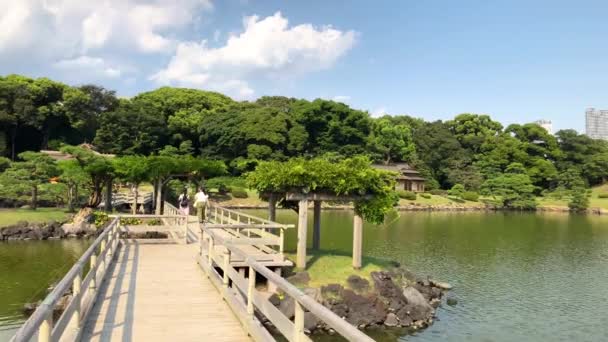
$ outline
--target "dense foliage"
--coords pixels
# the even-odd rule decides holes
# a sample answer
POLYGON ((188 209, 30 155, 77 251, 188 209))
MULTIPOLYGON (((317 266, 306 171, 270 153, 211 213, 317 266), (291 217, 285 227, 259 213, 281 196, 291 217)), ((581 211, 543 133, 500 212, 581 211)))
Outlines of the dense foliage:
MULTIPOLYGON (((219 93, 199 90, 164 87, 126 99, 118 99, 114 92, 95 85, 70 86, 44 78, 34 79, 18 75, 0 76, 0 172, 7 172, 11 165, 8 161, 27 162, 18 155, 26 151, 38 151, 42 149, 59 149, 63 146, 92 142, 100 152, 127 155, 154 156, 150 161, 156 168, 147 178, 165 184, 173 175, 196 170, 195 165, 162 158, 190 158, 222 161, 231 175, 236 176, 252 170, 262 161, 286 161, 292 158, 312 158, 331 155, 338 158, 364 155, 378 163, 409 162, 427 179, 426 190, 449 189, 461 184, 465 191, 510 193, 514 184, 525 184, 526 199, 505 201, 505 205, 534 207, 527 197, 542 195, 571 196, 575 188, 585 188, 605 182, 608 178, 608 142, 590 138, 573 130, 563 130, 552 135, 536 124, 516 124, 505 127, 488 116, 468 113, 458 115, 451 120, 429 122, 403 115, 372 118, 369 113, 354 109, 343 103, 321 99, 311 101, 277 96, 261 98, 252 102, 239 102, 219 93), (517 172, 507 169, 517 164, 517 172)), ((101 189, 109 177, 117 177, 137 184, 137 179, 119 170, 117 174, 109 163, 78 151, 77 163, 59 167, 63 173, 69 168, 75 180, 78 172, 86 174, 89 181, 60 181, 68 188, 72 198, 79 198, 78 189, 92 189, 88 204, 93 205, 101 200, 101 189)), ((14 186, 5 186, 2 191, 23 197, 35 189, 18 189, 14 186)), ((4 180, 16 177, 14 168, 4 180)))
POLYGON ((373 168, 369 160, 363 157, 354 157, 337 161, 326 158, 318 158, 310 159, 294 158, 284 162, 273 161, 260 163, 255 171, 250 172, 247 176, 248 185, 262 194, 269 193, 284 193, 289 191, 307 193, 311 192, 358 196, 372 195, 368 198, 363 197, 355 202, 355 210, 367 220, 372 222, 379 223, 383 222, 385 214, 393 208, 398 199, 394 190, 395 182, 393 173, 373 168))

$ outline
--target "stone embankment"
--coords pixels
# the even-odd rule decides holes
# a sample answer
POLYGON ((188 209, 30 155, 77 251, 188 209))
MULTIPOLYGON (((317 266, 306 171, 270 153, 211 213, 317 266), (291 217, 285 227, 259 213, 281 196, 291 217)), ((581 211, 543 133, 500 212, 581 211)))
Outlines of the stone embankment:
MULTIPOLYGON (((422 329, 432 324, 435 316, 436 309, 441 305, 445 292, 452 288, 449 284, 435 281, 428 279, 424 280, 419 278, 402 266, 389 271, 371 272, 371 281, 352 274, 348 279, 345 286, 338 284, 329 284, 320 288, 306 287, 310 279, 308 273, 300 272, 288 278, 290 282, 299 287, 307 294, 350 323, 362 329, 385 327, 402 327, 414 330, 422 329)), ((291 297, 277 293, 270 296, 270 301, 284 314, 291 319, 294 317, 295 303, 291 297)), ((332 329, 318 320, 310 313, 305 314, 305 328, 308 333, 333 333, 332 329)), ((455 304, 455 300, 450 297, 450 305, 455 304)))
POLYGON ((33 223, 25 221, 21 221, 13 225, 0 228, 0 241, 21 240, 48 240, 68 238, 77 238, 90 237, 96 235, 98 231, 95 225, 91 223, 93 210, 89 208, 85 208, 75 215, 69 223, 63 222, 50 221, 45 223, 33 223))

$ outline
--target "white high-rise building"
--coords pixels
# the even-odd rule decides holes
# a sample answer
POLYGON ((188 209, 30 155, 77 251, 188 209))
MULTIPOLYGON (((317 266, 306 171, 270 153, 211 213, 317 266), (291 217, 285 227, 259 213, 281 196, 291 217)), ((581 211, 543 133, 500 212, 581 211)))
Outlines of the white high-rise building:
POLYGON ((608 110, 597 110, 594 108, 588 108, 586 111, 586 133, 590 138, 597 139, 601 139, 608 140, 608 110))
POLYGON ((546 120, 542 119, 534 122, 536 124, 540 126, 546 130, 549 134, 553 134, 552 126, 552 122, 550 120, 546 120))

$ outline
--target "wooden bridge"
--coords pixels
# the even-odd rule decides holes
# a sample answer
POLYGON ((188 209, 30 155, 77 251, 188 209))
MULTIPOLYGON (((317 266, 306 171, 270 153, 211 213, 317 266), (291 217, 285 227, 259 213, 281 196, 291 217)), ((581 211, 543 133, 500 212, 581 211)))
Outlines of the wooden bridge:
POLYGON ((311 314, 349 341, 369 341, 373 340, 289 283, 281 275, 281 268, 292 264, 283 257, 284 232, 294 226, 281 224, 224 208, 211 206, 209 210, 209 222, 201 225, 196 222, 196 218, 179 215, 174 207, 165 202, 165 215, 123 215, 115 217, 13 337, 12 341, 154 341, 267 341, 283 340, 294 341, 311 341, 304 328, 304 317, 311 314), (287 317, 268 300, 269 294, 276 289, 295 301, 294 319, 287 317), (161 219, 163 225, 121 225, 121 218, 161 219), (169 239, 132 239, 130 234, 156 230, 167 233, 169 239), (271 334, 262 320, 272 323, 278 333, 271 334), (55 311, 57 304, 68 299, 62 313, 55 311))

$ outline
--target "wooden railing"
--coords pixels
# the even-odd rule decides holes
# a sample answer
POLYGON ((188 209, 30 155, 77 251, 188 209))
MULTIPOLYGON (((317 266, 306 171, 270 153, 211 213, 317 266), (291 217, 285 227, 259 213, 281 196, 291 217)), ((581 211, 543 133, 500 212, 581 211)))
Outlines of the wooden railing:
POLYGON ((302 342, 311 340, 305 333, 304 326, 305 312, 310 312, 320 320, 350 341, 375 341, 362 332, 310 297, 249 255, 238 248, 234 241, 223 239, 211 225, 204 224, 202 235, 200 253, 198 257, 198 263, 223 296, 252 338, 256 341, 276 341, 254 315, 256 310, 271 322, 288 341, 302 342), (293 298, 295 305, 295 317, 293 322, 256 289, 256 274, 260 274, 273 284, 287 296, 293 298), (230 259, 235 255, 243 258, 248 268, 246 279, 245 272, 239 272, 231 266, 230 259), (223 246, 223 253, 218 253, 216 246, 223 246))
POLYGON ((273 252, 268 249, 276 245, 279 253, 284 253, 284 244, 285 230, 296 227, 291 224, 282 224, 264 219, 258 217, 215 205, 209 205, 208 216, 213 223, 209 223, 204 226, 208 229, 224 229, 229 231, 235 236, 227 241, 236 244, 247 244, 254 245, 261 249, 266 249, 267 252, 273 252))
POLYGON ((119 218, 114 218, 110 223, 72 267, 69 271, 37 308, 29 318, 17 331, 11 341, 17 342, 28 341, 38 334, 38 341, 44 342, 53 341, 78 341, 82 333, 82 326, 92 308, 98 293, 98 287, 105 277, 109 266, 115 254, 119 240, 119 218), (55 323, 52 316, 56 306, 60 299, 70 292, 71 289, 72 294, 63 312, 55 323), (83 271, 88 268, 87 272, 83 279, 83 271))

